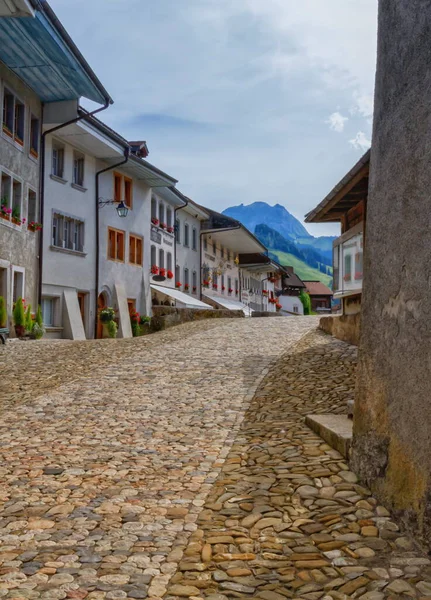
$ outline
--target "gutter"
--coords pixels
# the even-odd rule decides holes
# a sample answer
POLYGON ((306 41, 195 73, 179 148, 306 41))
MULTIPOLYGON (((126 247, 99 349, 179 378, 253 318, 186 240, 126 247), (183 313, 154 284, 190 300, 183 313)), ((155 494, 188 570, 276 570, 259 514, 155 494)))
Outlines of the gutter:
POLYGON ((106 172, 125 164, 129 161, 130 152, 130 148, 128 145, 124 150, 124 159, 116 164, 107 167, 101 170, 96 172, 95 179, 95 208, 96 212, 95 225, 95 238, 96 246, 95 269, 95 293, 94 306, 95 310, 94 329, 94 339, 97 339, 97 333, 98 317, 97 313, 98 309, 99 284, 100 258, 100 233, 99 228, 100 224, 99 211, 99 187, 100 175, 106 172))
MULTIPOLYGON (((80 121, 85 120, 99 112, 106 110, 113 102, 107 94, 105 100, 105 104, 101 107, 89 113, 79 115, 75 118, 54 127, 42 133, 40 138, 41 146, 40 166, 39 173, 40 178, 39 189, 39 199, 40 209, 39 207, 40 222, 44 225, 45 186, 45 172, 46 150, 46 136, 55 132, 69 125, 74 124, 80 121)), ((44 236, 42 229, 42 233, 39 237, 39 252, 38 265, 39 269, 38 292, 38 304, 41 305, 42 295, 43 269, 43 244, 44 236)), ((43 105, 42 110, 41 127, 43 127, 43 105)))

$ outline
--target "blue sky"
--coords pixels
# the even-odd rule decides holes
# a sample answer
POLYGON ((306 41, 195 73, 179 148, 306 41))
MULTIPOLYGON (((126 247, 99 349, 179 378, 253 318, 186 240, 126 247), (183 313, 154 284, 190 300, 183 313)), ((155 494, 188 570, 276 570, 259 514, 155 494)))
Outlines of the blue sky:
MULTIPOLYGON (((152 2, 136 0, 51 0, 52 6, 80 49, 116 102, 101 118, 128 139, 145 139, 149 145, 151 163, 179 179, 179 189, 199 202, 220 211, 229 206, 257 201, 282 204, 300 219, 323 198, 370 146, 372 107, 376 54, 377 0, 159 0, 152 2)), ((338 225, 306 226, 314 235, 337 234, 338 225)))

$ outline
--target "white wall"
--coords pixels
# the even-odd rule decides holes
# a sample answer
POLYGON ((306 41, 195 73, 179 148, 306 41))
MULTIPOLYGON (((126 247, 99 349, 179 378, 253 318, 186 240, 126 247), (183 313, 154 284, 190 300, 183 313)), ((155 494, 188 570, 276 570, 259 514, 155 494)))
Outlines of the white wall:
POLYGON ((201 280, 200 267, 200 254, 199 250, 200 242, 200 220, 190 213, 185 208, 177 211, 177 219, 179 223, 180 233, 180 237, 176 249, 176 263, 179 268, 180 274, 180 280, 182 284, 181 291, 186 292, 184 287, 185 281, 184 270, 188 268, 189 276, 189 281, 190 287, 188 292, 197 298, 200 298, 201 289, 200 284, 201 280), (184 233, 185 224, 189 225, 189 245, 185 247, 184 242, 185 238, 184 233), (196 230, 196 248, 193 250, 192 243, 193 228, 196 230), (196 272, 196 290, 193 290, 193 272, 196 272))
MULTIPOLYGON (((160 251, 163 250, 163 268, 168 272, 168 254, 171 258, 171 265, 170 269, 174 275, 170 280, 167 276, 163 282, 153 280, 153 276, 150 272, 150 282, 170 288, 175 288, 175 233, 162 228, 160 222, 157 226, 150 222, 150 246, 149 250, 150 270, 151 270, 152 263, 161 268, 160 251), (151 247, 155 248, 156 256, 155 264, 151 259, 151 247)), ((175 206, 170 202, 160 196, 157 192, 157 190, 153 190, 151 196, 156 207, 156 214, 158 219, 160 208, 162 206, 164 214, 164 221, 167 225, 167 214, 169 208, 171 212, 171 216, 170 227, 175 228, 175 206)), ((149 217, 151 220, 151 205, 149 217)))
POLYGON ((202 270, 202 293, 210 297, 214 297, 215 301, 218 297, 227 298, 231 298, 232 300, 241 301, 240 296, 240 273, 237 264, 235 263, 236 253, 230 251, 230 260, 228 260, 227 253, 229 247, 225 245, 223 259, 222 257, 220 244, 216 244, 216 253, 214 254, 212 241, 208 234, 202 236, 202 267, 206 266, 210 269, 210 275, 211 279, 209 288, 204 286, 205 272, 203 267, 202 270), (225 291, 222 290, 222 276, 217 276, 217 290, 213 286, 213 269, 221 268, 223 272, 225 287, 225 291), (229 295, 228 288, 229 277, 230 278, 233 292, 229 295), (205 239, 207 239, 207 248, 205 248, 205 239), (234 292, 238 290, 237 294, 234 292))
POLYGON ((293 296, 282 295, 277 299, 282 306, 281 312, 285 311, 302 315, 304 314, 302 302, 300 301, 299 297, 293 296))

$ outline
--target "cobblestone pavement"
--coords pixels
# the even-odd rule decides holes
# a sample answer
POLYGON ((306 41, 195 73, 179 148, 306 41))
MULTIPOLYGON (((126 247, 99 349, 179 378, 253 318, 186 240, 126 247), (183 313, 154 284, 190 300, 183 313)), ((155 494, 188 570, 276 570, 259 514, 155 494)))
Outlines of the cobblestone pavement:
POLYGON ((289 598, 308 600, 345 600, 351 598, 366 600, 399 600, 413 598, 431 599, 431 563, 399 529, 388 513, 359 482, 342 457, 304 425, 305 414, 326 412, 345 413, 347 400, 352 397, 356 349, 319 332, 312 332, 283 357, 262 382, 246 414, 231 450, 198 518, 198 529, 192 534, 177 571, 170 581, 167 598, 176 599, 186 597, 209 600, 245 599, 282 600, 289 598))
POLYGON ((313 412, 344 412, 346 400, 352 397, 355 349, 314 330, 314 318, 286 319, 246 319, 188 324, 144 339, 78 343, 11 344, 0 351, 0 360, 7 364, 1 383, 0 480, 0 597, 15 598, 118 600, 130 598, 216 600, 255 598, 263 600, 344 600, 350 598, 369 600, 420 598, 431 600, 431 564, 350 471, 343 458, 304 425, 303 415, 313 412))
POLYGON ((245 409, 270 364, 317 324, 314 318, 220 320, 189 324, 137 340, 112 340, 89 342, 14 342, 0 348, 0 598, 91 599, 162 598, 191 533, 197 530, 196 520, 238 430, 245 409))

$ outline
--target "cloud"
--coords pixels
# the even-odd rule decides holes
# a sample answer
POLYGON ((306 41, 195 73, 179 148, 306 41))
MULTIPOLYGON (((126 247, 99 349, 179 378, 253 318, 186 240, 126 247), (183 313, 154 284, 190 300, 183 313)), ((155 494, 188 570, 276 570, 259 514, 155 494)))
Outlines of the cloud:
POLYGON ((364 152, 370 148, 371 146, 371 140, 369 140, 364 132, 360 131, 356 134, 355 138, 351 139, 349 142, 354 148, 358 150, 362 150, 364 152))
POLYGON ((335 112, 330 115, 330 117, 324 122, 328 124, 329 124, 330 129, 331 129, 339 133, 343 132, 344 131, 345 123, 349 120, 348 117, 344 117, 340 112, 335 112))
POLYGON ((358 92, 354 94, 354 103, 350 110, 350 115, 357 115, 361 116, 365 118, 368 124, 372 124, 373 115, 374 107, 374 98, 372 94, 366 94, 358 92))

